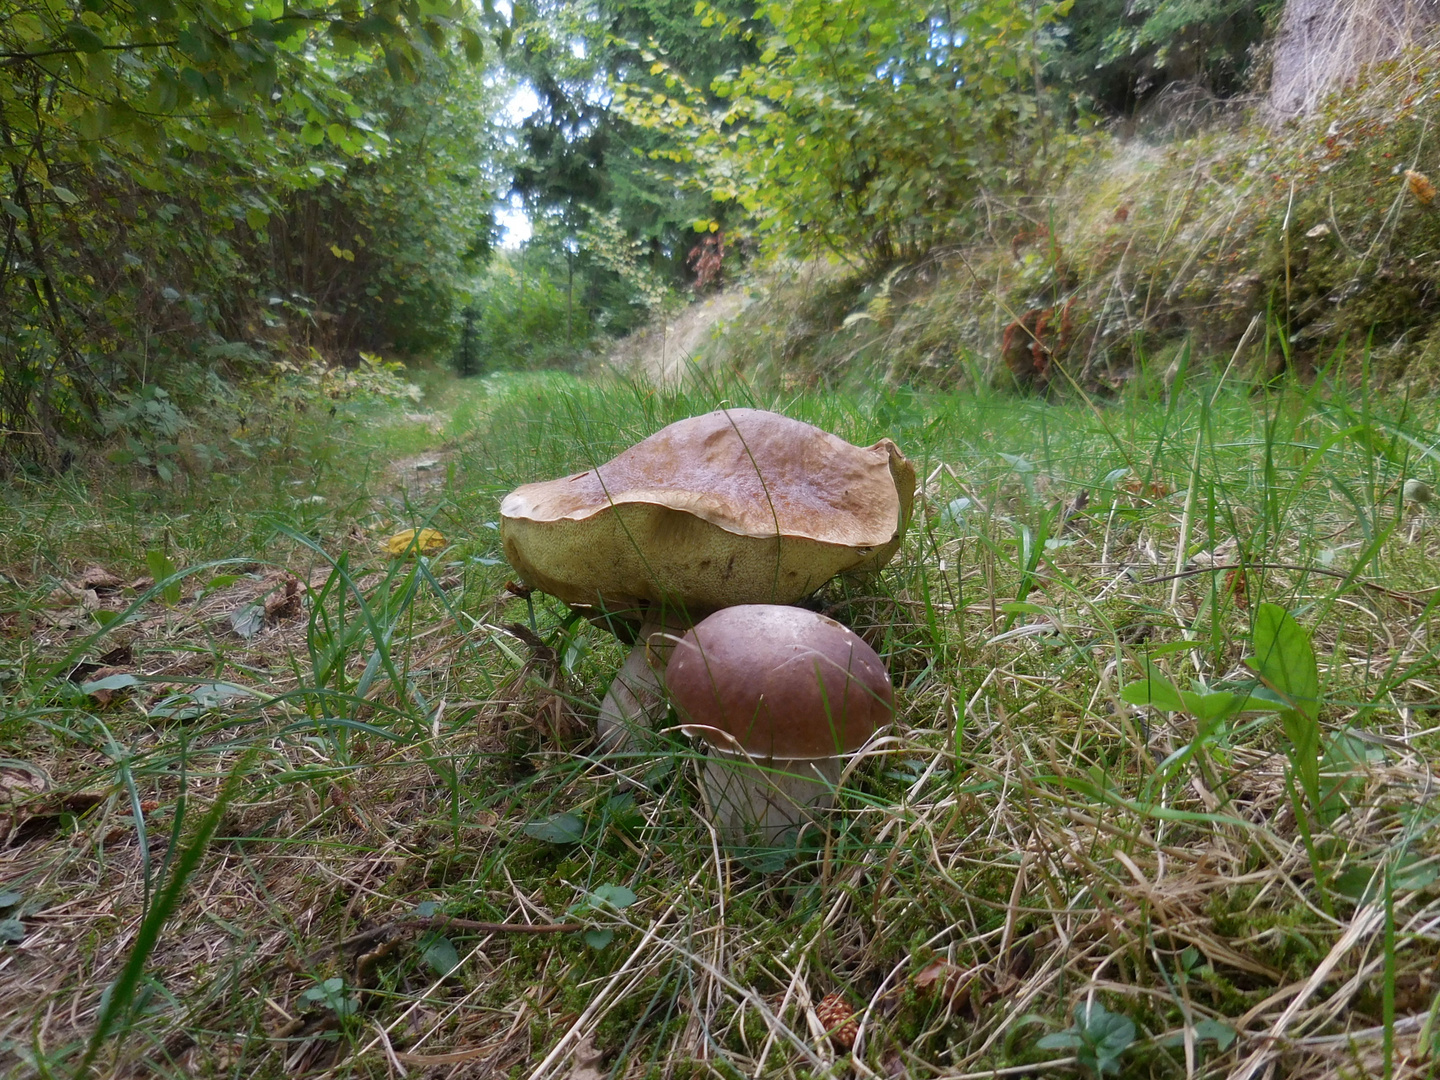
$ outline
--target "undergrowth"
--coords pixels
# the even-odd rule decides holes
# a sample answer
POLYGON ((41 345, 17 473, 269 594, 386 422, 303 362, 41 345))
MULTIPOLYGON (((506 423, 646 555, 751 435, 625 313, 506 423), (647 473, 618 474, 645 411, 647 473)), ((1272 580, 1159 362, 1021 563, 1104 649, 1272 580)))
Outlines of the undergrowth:
POLYGON ((1185 341, 1222 367, 1236 351, 1248 380, 1294 372, 1309 379, 1340 350, 1358 379, 1360 357, 1369 357, 1372 382, 1425 393, 1440 383, 1440 340, 1433 329, 1440 309, 1436 187, 1440 177, 1440 147, 1429 130, 1440 82, 1440 46, 1432 40, 1363 70, 1303 118, 1275 128, 1268 114, 1139 138, 1095 133, 1083 145, 1087 157, 1058 188, 1019 198, 982 197, 957 236, 920 259, 870 272, 815 264, 778 268, 717 351, 717 359, 780 385, 813 387, 876 382, 947 389, 990 384, 1056 394, 1112 395, 1131 382, 1160 377, 1185 341))
POLYGON ((738 381, 677 390, 529 375, 434 387, 422 414, 343 405, 296 432, 292 453, 249 471, 220 467, 187 493, 110 465, 57 484, 8 487, 0 592, 0 740, 0 1068, 16 1076, 130 1075, 593 1076, 990 1076, 995 1069, 1213 1077, 1277 1062, 1284 1076, 1425 1075, 1436 1037, 1440 835, 1435 828, 1437 521, 1421 487, 1438 481, 1434 404, 1373 398, 1337 377, 1267 388, 1236 373, 1188 376, 1184 354, 1169 391, 1132 384, 1106 406, 862 387, 849 395, 773 394, 738 381), (594 753, 592 717, 625 647, 541 594, 512 591, 496 528, 499 498, 517 484, 588 468, 673 420, 724 404, 775 407, 862 444, 891 436, 918 465, 921 510, 895 563, 872 582, 830 586, 817 600, 876 645, 897 683, 897 723, 855 774, 830 820, 788 848, 730 851, 717 844, 700 813, 695 750, 673 731, 627 757, 594 753), (1134 684, 1211 694, 1264 694, 1248 661, 1282 608, 1315 654, 1315 746, 1272 702, 1212 721, 1134 684), (853 1007, 860 1031, 852 1051, 827 1038, 815 1007, 833 993, 853 1007))

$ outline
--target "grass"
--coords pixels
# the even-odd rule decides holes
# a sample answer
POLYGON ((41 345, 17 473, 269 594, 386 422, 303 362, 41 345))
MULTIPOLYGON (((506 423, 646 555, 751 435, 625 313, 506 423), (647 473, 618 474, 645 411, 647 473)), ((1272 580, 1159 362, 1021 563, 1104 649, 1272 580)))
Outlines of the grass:
POLYGON ((848 395, 772 394, 737 383, 681 391, 543 375, 435 385, 423 417, 377 406, 313 410, 253 463, 164 486, 107 468, 4 491, 0 599, 0 828, 0 1042, 6 1075, 421 1076, 780 1076, 973 1076, 1088 1073, 1110 1065, 1124 1076, 1428 1076, 1440 1009, 1440 841, 1433 806, 1440 548, 1435 513, 1401 500, 1406 477, 1436 483, 1440 421, 1433 403, 1375 399, 1334 371, 1312 385, 1268 389, 1180 377, 1167 398, 1134 388, 1104 407, 864 388, 848 395), (783 850, 724 851, 699 815, 695 750, 668 733, 628 758, 591 755, 592 717, 624 647, 543 596, 510 593, 495 526, 504 491, 604 460, 667 422, 723 403, 777 408, 861 443, 892 436, 918 465, 922 508, 899 557, 875 582, 830 585, 819 601, 877 646, 898 686, 896 728, 854 774, 828 827, 783 850), (1147 662, 1181 691, 1253 687, 1251 620, 1263 603, 1289 610, 1317 659, 1319 802, 1305 794, 1292 728, 1268 711, 1217 720, 1130 703, 1147 662), (834 992, 855 1008, 860 1040, 848 1052, 824 1036, 814 1006, 834 992), (413 526, 440 529, 448 547, 425 561, 384 555, 383 539, 413 526), (94 564, 135 585, 89 596, 51 598, 94 564), (157 551, 176 568, 176 580, 141 582, 157 551))

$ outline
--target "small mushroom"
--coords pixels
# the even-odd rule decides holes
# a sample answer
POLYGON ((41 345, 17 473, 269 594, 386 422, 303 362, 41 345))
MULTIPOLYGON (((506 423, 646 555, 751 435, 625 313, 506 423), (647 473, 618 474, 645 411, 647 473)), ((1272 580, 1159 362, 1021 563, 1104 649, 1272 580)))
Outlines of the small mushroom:
POLYGON ((602 744, 623 745, 629 725, 649 726, 664 713, 660 679, 675 636, 712 611, 740 604, 796 602, 839 573, 879 570, 897 550, 911 513, 916 472, 888 438, 864 449, 800 421, 759 409, 728 409, 675 422, 596 468, 557 480, 523 486, 506 496, 501 507, 501 536, 506 557, 526 583, 589 612, 596 623, 639 629, 634 648, 602 704, 599 726, 602 744))
POLYGON ((770 605, 744 605, 723 610, 698 623, 675 645, 664 678, 685 730, 709 744, 702 780, 713 822, 727 841, 772 843, 830 805, 846 759, 893 718, 893 693, 886 668, 872 648, 848 628, 834 620, 804 609, 770 605))

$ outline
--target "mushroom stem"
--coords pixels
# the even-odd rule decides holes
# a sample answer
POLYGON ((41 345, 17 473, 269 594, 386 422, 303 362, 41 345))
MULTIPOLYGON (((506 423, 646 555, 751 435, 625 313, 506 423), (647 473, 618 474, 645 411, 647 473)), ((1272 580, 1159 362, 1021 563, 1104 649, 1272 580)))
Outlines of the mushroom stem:
POLYGON ((834 805, 834 793, 842 772, 843 758, 757 760, 744 753, 719 749, 711 745, 702 772, 702 785, 711 820, 726 843, 776 845, 786 833, 816 820, 819 814, 834 805))
POLYGON ((635 731, 652 729, 666 713, 663 673, 677 639, 690 625, 689 621, 667 613, 648 617, 643 622, 633 647, 612 682, 600 707, 597 723, 597 734, 600 748, 607 752, 632 748, 635 731))

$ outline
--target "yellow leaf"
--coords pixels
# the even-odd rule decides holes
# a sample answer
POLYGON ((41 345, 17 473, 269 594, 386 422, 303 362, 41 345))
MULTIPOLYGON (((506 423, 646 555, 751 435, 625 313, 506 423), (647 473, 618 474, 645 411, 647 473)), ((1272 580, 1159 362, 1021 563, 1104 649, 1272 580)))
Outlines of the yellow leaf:
POLYGON ((447 541, 437 529, 408 529, 389 537, 384 544, 387 553, 396 557, 402 556, 417 550, 421 554, 428 555, 436 553, 445 547, 447 541))

